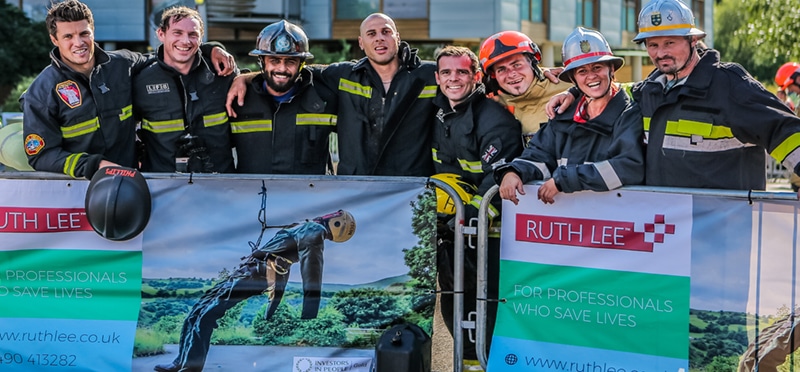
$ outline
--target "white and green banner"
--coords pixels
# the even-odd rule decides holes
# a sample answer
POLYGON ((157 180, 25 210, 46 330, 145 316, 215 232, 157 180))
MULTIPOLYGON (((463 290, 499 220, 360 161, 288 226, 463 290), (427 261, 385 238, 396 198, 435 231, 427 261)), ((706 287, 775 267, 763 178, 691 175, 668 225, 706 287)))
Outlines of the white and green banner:
POLYGON ((107 241, 94 232, 85 218, 84 197, 89 181, 0 179, 0 314, 0 371, 152 371, 155 365, 171 363, 180 352, 181 329, 191 309, 212 288, 234 277, 254 248, 261 247, 285 229, 340 210, 346 210, 355 218, 356 232, 347 242, 324 241, 322 284, 317 316, 307 320, 299 316, 304 304, 302 265, 284 260, 280 273, 289 272, 288 284, 275 314, 266 320, 272 287, 257 291, 199 332, 213 332, 204 370, 227 371, 372 371, 376 340, 385 329, 398 322, 413 322, 431 332, 435 281, 433 238, 435 234, 435 200, 425 178, 347 179, 335 177, 260 177, 186 176, 148 178, 153 207, 149 224, 142 234, 126 242, 107 241))
MULTIPOLYGON (((743 354, 753 358, 775 348, 776 340, 789 341, 771 328, 789 329, 795 317, 791 304, 797 304, 797 203, 763 200, 751 202, 744 198, 624 190, 604 193, 588 192, 561 195, 549 206, 536 199, 538 186, 527 186, 518 206, 507 201, 503 206, 500 293, 501 301, 489 359, 489 371, 502 371, 684 371, 708 368, 737 369, 743 354)), ((781 345, 777 365, 797 347, 781 345)))

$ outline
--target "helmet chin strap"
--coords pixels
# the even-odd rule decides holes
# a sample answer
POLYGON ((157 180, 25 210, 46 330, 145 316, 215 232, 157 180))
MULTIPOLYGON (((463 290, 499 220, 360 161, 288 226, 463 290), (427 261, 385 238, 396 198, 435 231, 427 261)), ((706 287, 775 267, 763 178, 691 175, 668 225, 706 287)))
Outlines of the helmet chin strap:
POLYGON ((680 68, 676 69, 674 73, 673 73, 667 75, 672 75, 673 79, 668 80, 668 85, 670 88, 676 84, 679 79, 678 75, 682 71, 690 64, 695 57, 696 53, 696 45, 692 45, 692 37, 688 37, 689 43, 689 48, 690 50, 689 57, 685 63, 680 68), (673 82, 671 86, 669 82, 673 82))

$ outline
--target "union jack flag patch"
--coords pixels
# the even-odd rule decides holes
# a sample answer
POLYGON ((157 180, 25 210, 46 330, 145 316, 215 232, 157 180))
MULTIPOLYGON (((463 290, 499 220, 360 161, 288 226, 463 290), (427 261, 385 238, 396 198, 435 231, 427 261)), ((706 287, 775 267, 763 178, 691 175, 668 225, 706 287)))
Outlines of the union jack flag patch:
POLYGON ((481 158, 482 158, 483 162, 486 163, 490 163, 491 161, 498 152, 498 149, 492 145, 490 145, 485 151, 481 158))

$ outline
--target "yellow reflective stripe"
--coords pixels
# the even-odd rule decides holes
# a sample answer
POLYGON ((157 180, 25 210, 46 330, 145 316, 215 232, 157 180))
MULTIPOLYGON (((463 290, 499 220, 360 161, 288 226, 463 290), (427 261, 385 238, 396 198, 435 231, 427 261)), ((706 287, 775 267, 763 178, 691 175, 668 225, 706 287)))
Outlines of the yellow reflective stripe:
POLYGON ((79 158, 85 154, 83 153, 72 154, 68 155, 65 161, 63 169, 63 173, 72 177, 75 178, 75 172, 79 158))
POLYGON ((674 25, 664 25, 648 27, 641 28, 640 27, 639 32, 649 32, 654 31, 669 30, 687 28, 692 28, 695 26, 691 24, 676 24, 674 25))
POLYGON ((151 121, 144 119, 142 121, 142 128, 148 131, 155 133, 166 133, 180 131, 184 131, 184 124, 183 119, 178 119, 162 121, 151 121))
POLYGON ((666 135, 671 135, 689 137, 696 135, 702 136, 705 139, 717 139, 734 138, 732 132, 729 127, 715 125, 708 123, 682 119, 677 121, 667 121, 667 124, 665 132, 666 135))
POLYGON ((74 125, 61 128, 63 138, 73 138, 89 133, 96 131, 99 127, 99 120, 96 116, 95 118, 74 125))
POLYGON ((362 96, 367 98, 371 98, 372 94, 372 88, 368 86, 365 86, 349 80, 342 78, 340 78, 338 89, 343 91, 349 93, 362 96))
POLYGON ((267 132, 272 131, 272 120, 253 120, 249 121, 240 121, 231 123, 231 128, 233 133, 242 133, 263 132, 267 132))
POLYGON ((775 159, 782 163, 789 154, 800 146, 800 133, 794 133, 778 145, 770 154, 775 159))
POLYGON ((296 125, 313 125, 334 126, 336 122, 336 115, 326 114, 306 113, 308 114, 296 114, 296 125))
POLYGON ((650 130, 650 126, 651 118, 649 117, 643 117, 643 127, 645 131, 649 131, 650 130))
POLYGON ((436 95, 438 87, 437 85, 428 85, 430 86, 425 86, 424 88, 419 95, 418 98, 432 98, 436 95))
POLYGON ((462 159, 458 159, 458 161, 462 169, 463 170, 472 173, 483 173, 483 171, 482 166, 480 161, 469 161, 462 159))
MULTIPOLYGON (((470 200, 468 204, 475 207, 479 209, 481 203, 483 199, 481 195, 474 195, 472 199, 470 200)), ((488 207, 488 209, 487 213, 490 218, 494 218, 498 216, 499 212, 495 207, 490 204, 488 207)))
POLYGON ((220 113, 204 116, 203 117, 204 127, 210 127, 220 125, 227 123, 228 117, 226 112, 222 112, 220 113))
POLYGON ((436 148, 432 148, 432 157, 434 162, 441 164, 442 162, 438 157, 438 151, 436 148))
POLYGON ((119 114, 120 121, 124 121, 132 116, 132 105, 128 105, 128 106, 122 108, 120 115, 119 114))

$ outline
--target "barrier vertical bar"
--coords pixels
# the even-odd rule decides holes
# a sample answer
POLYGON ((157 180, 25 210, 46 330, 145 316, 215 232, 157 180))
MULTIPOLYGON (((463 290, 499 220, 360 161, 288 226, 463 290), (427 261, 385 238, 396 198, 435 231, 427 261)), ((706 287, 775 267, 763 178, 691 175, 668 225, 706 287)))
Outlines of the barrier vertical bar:
POLYGON ((477 278, 477 282, 476 323, 476 354, 481 365, 485 370, 487 365, 486 344, 486 339, 487 301, 487 297, 488 257, 488 245, 489 223, 488 211, 492 199, 498 192, 500 186, 494 185, 483 196, 478 213, 477 278))
POLYGON ((463 372, 463 333, 462 329, 463 313, 464 289, 463 285, 464 269, 464 202, 453 188, 445 182, 432 178, 430 180, 433 184, 447 193, 454 201, 455 208, 454 245, 454 283, 453 294, 454 298, 453 305, 453 341, 454 346, 453 359, 453 364, 454 372, 463 372))

